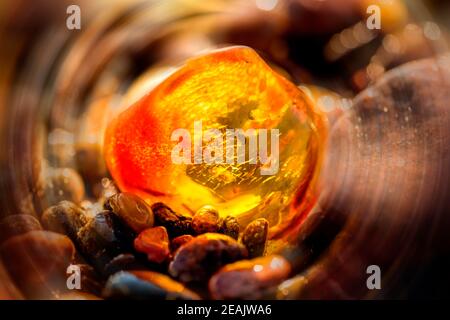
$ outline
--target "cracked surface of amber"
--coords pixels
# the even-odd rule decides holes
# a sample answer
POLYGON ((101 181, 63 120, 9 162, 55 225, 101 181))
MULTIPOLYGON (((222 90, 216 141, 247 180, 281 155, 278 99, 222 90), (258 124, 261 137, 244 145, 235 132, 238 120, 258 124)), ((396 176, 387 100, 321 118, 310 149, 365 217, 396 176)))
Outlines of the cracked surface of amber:
MULTIPOLYGON (((325 127, 324 119, 303 91, 271 69, 255 51, 247 47, 231 47, 212 52, 189 60, 180 68, 149 93, 116 117, 109 125, 105 137, 105 158, 111 174, 122 191, 136 193, 150 202, 163 201, 176 210, 190 215, 204 205, 214 205, 219 211, 221 216, 233 215, 244 226, 254 219, 263 217, 269 220, 272 237, 292 223, 297 223, 299 217, 312 207, 315 197, 315 182, 320 166, 325 127), (191 132, 192 140, 199 139, 194 132, 194 123, 201 121, 203 130, 216 129, 223 133, 228 129, 278 130, 279 148, 277 159, 278 170, 275 174, 261 175, 261 163, 250 162, 249 151, 245 162, 221 163, 194 163, 178 164, 173 162, 171 155, 173 148, 180 141, 171 141, 173 131, 182 127, 191 132)), ((228 148, 236 148, 227 144, 223 139, 224 156, 228 148)), ((203 149, 211 143, 202 136, 203 149)), ((269 154, 271 150, 271 142, 268 138, 269 154)), ((196 153, 193 148, 191 157, 196 153)))

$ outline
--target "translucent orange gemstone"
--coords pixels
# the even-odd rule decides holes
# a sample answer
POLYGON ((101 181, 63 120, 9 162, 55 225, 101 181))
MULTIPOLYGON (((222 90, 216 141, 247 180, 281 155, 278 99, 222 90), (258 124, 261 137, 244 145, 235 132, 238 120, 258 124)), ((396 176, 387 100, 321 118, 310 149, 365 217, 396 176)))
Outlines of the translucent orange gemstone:
MULTIPOLYGON (((133 192, 150 201, 163 201, 175 210, 191 214, 204 205, 214 205, 219 211, 221 216, 232 215, 244 226, 252 220, 263 217, 269 220, 272 235, 294 223, 313 205, 315 193, 314 187, 320 162, 324 135, 324 121, 322 116, 302 90, 275 72, 249 47, 230 47, 191 59, 149 93, 114 119, 108 127, 105 139, 105 158, 111 174, 122 191, 133 192), (252 163, 247 159, 245 163, 177 164, 172 161, 171 154, 174 147, 180 141, 171 141, 173 130, 184 128, 193 133, 195 121, 202 121, 202 129, 217 129, 224 133, 226 129, 279 129, 279 168, 276 174, 264 175, 260 173, 261 163, 252 163)), ((210 142, 203 137, 203 147, 210 142)))

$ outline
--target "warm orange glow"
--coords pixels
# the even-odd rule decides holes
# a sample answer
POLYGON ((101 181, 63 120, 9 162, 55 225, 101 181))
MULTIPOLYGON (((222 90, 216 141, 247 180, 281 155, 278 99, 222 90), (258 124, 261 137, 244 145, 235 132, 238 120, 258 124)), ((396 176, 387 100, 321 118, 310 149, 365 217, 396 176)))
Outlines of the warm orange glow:
POLYGON ((264 217, 269 220, 272 233, 288 223, 302 211, 302 201, 312 204, 311 185, 317 175, 321 154, 321 147, 324 136, 323 118, 303 91, 275 72, 252 49, 245 47, 233 47, 212 52, 190 60, 142 99, 119 115, 108 127, 105 140, 105 157, 110 172, 122 191, 134 192, 150 201, 163 201, 176 210, 192 213, 204 205, 212 205, 218 208, 221 215, 234 215, 244 225, 255 218, 264 217), (178 143, 171 141, 171 133, 178 128, 185 128, 192 131, 194 122, 201 120, 204 128, 224 130, 230 128, 279 129, 279 170, 276 175, 260 176, 257 164, 174 164, 171 160, 171 150, 178 143))

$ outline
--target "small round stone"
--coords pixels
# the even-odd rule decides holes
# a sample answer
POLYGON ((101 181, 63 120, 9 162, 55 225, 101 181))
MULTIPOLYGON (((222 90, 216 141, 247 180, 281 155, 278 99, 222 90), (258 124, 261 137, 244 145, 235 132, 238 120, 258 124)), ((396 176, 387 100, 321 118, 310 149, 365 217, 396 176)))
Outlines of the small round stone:
POLYGON ((254 258, 263 255, 265 250, 268 234, 268 228, 269 224, 267 220, 263 218, 255 220, 248 224, 243 233, 242 238, 242 242, 247 249, 249 253, 249 257, 254 258))
POLYGON ((173 252, 174 252, 183 245, 189 242, 195 238, 191 235, 183 235, 172 239, 172 240, 170 244, 171 250, 173 252))
POLYGON ((104 272, 105 265, 115 257, 124 252, 130 252, 135 234, 126 226, 120 221, 116 215, 109 211, 104 211, 95 215, 84 227, 80 229, 77 235, 77 243, 83 254, 94 266, 100 272, 104 272))
POLYGON ((231 216, 228 216, 222 220, 220 224, 220 227, 219 232, 229 236, 237 240, 239 236, 240 228, 240 226, 236 218, 235 218, 231 216))
POLYGON ((234 299, 239 300, 246 299, 250 299, 254 300, 268 298, 276 292, 276 286, 283 281, 289 276, 291 269, 289 262, 281 256, 276 255, 272 256, 261 257, 250 260, 242 260, 225 266, 218 271, 209 281, 209 288, 212 298, 221 300, 226 299, 234 299))
POLYGON ((182 215, 174 211, 164 203, 159 202, 153 204, 151 208, 154 214, 155 222, 156 225, 165 227, 171 237, 175 237, 186 234, 193 234, 192 225, 192 218, 188 216, 182 215))
POLYGON ((153 213, 151 207, 142 199, 137 196, 130 193, 116 193, 105 201, 105 208, 110 210, 114 213, 132 229, 138 233, 146 229, 153 227, 154 221, 153 213))
POLYGON ((170 252, 169 247, 169 239, 167 231, 165 228, 160 226, 161 227, 156 227, 147 229, 141 232, 138 236, 134 241, 134 247, 136 251, 141 252, 146 254, 149 261, 157 263, 161 263, 165 261, 169 256, 170 252))
POLYGON ((110 275, 120 271, 131 270, 141 270, 145 269, 145 266, 140 263, 136 258, 134 254, 129 253, 125 253, 117 256, 112 259, 105 267, 105 274, 110 275))
POLYGON ((209 232, 213 233, 219 231, 219 212, 213 207, 208 205, 201 208, 194 214, 192 222, 192 228, 196 234, 201 234, 209 232))
POLYGON ((185 283, 206 281, 214 272, 224 265, 247 257, 247 251, 245 247, 232 238, 223 234, 213 233, 207 233, 196 237, 178 249, 169 267, 169 273, 174 277, 185 283))
POLYGON ((52 231, 67 235, 70 238, 75 241, 77 236, 77 232, 87 223, 87 219, 84 210, 80 207, 69 201, 62 201, 56 205, 49 208, 42 214, 41 220, 45 228, 52 231))

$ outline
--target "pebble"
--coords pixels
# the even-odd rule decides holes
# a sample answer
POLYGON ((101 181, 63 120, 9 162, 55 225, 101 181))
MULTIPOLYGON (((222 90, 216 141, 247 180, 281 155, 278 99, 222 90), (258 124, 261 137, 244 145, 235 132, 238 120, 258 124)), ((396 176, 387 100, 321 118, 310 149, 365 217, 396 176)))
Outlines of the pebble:
POLYGON ((10 215, 3 218, 0 222, 0 243, 2 243, 11 237, 35 230, 43 230, 37 218, 31 215, 25 214, 17 214, 15 215, 10 215))
POLYGON ((145 269, 145 267, 138 261, 137 260, 134 254, 128 253, 122 253, 124 254, 120 254, 112 259, 105 267, 105 272, 107 275, 111 275, 115 273, 120 271, 131 270, 138 270, 145 269))
POLYGON ((66 236, 49 231, 39 230, 35 230, 22 234, 11 237, 0 246, 0 257, 3 261, 5 266, 17 285, 25 294, 28 298, 36 298, 48 296, 54 291, 57 291, 66 286, 66 271, 74 257, 75 253, 75 249, 71 240, 66 236))
POLYGON ((105 208, 110 210, 113 212, 133 230, 138 233, 146 229, 153 227, 154 221, 153 213, 151 207, 142 199, 137 196, 130 193, 119 193, 109 197, 105 203, 105 208))
POLYGON ((77 235, 77 243, 83 254, 94 266, 99 272, 104 272, 104 266, 114 258, 121 253, 130 251, 132 247, 132 242, 134 238, 134 233, 125 226, 121 222, 116 215, 109 211, 102 211, 89 221, 84 227, 80 229, 77 235))
POLYGON ((190 300, 196 300, 200 299, 198 295, 184 287, 185 286, 165 275, 159 273, 148 271, 140 271, 126 272, 122 271, 115 274, 109 278, 103 291, 103 297, 110 299, 122 299, 145 300, 149 299, 164 300, 173 300, 177 299, 190 300))
POLYGON ((240 226, 236 218, 235 218, 231 216, 227 216, 227 217, 221 220, 219 232, 229 236, 236 240, 238 239, 240 230, 240 226))
POLYGON ((168 232, 171 237, 175 237, 186 234, 193 234, 192 225, 192 218, 188 216, 182 215, 173 211, 173 210, 163 203, 159 202, 152 205, 152 210, 154 214, 155 222, 156 225, 163 226, 166 228, 168 232))
POLYGON ((185 244, 194 239, 195 238, 191 235, 183 235, 172 239, 172 240, 170 244, 171 251, 174 252, 180 247, 185 244))
POLYGON ((69 201, 61 201, 60 203, 45 210, 41 218, 42 223, 45 228, 49 230, 69 236, 72 240, 76 241, 77 235, 78 230, 82 228, 87 222, 87 219, 84 210, 80 207, 69 201))
POLYGON ((134 241, 134 247, 136 251, 141 252, 146 254, 149 261, 156 263, 162 263, 168 258, 170 253, 169 246, 169 239, 167 231, 165 227, 158 227, 150 228, 142 231, 134 241))
POLYGON ((177 251, 169 267, 169 273, 174 277, 185 283, 194 282, 207 281, 208 277, 224 265, 247 257, 247 251, 245 247, 232 238, 222 234, 210 233, 206 233, 195 238, 181 247, 177 251))
POLYGON ((248 224, 243 233, 242 238, 242 242, 247 249, 249 253, 249 257, 252 258, 260 256, 264 254, 265 249, 267 241, 268 233, 268 227, 269 223, 265 218, 261 218, 255 220, 248 224))
POLYGON ((274 255, 272 256, 261 257, 250 260, 242 260, 225 266, 218 271, 209 281, 209 287, 210 293, 213 299, 240 299, 250 299, 254 300, 267 298, 276 292, 276 286, 289 277, 291 269, 289 262, 281 256, 274 255))
POLYGON ((206 205, 199 209, 194 215, 192 221, 192 228, 196 234, 201 234, 211 232, 209 233, 214 233, 219 231, 219 213, 213 206, 206 205))

